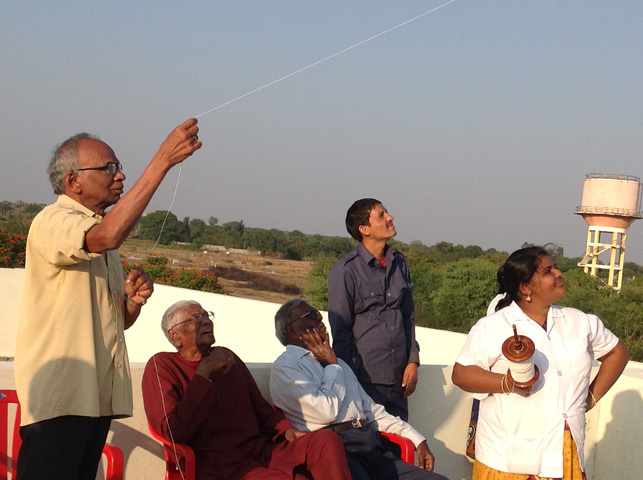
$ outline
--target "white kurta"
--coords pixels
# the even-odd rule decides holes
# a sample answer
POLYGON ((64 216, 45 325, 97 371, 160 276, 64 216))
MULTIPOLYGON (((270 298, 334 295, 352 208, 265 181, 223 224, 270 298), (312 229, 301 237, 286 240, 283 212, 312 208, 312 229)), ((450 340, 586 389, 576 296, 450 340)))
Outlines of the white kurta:
POLYGON ((581 468, 584 464, 583 446, 584 441, 586 398, 588 394, 592 361, 610 352, 618 344, 618 338, 605 327, 599 318, 572 308, 553 306, 548 311, 546 331, 536 322, 527 317, 516 303, 478 321, 471 330, 456 363, 466 366, 475 365, 495 373, 506 373, 510 362, 500 353, 503 342, 514 333, 511 325, 516 325, 518 333, 534 340, 536 351, 532 359, 540 371, 540 378, 532 388, 531 395, 525 398, 515 394, 474 394, 481 401, 476 436, 476 459, 494 469, 514 473, 534 474, 546 477, 563 477, 563 435, 565 421, 569 425, 573 439, 577 444, 581 468))

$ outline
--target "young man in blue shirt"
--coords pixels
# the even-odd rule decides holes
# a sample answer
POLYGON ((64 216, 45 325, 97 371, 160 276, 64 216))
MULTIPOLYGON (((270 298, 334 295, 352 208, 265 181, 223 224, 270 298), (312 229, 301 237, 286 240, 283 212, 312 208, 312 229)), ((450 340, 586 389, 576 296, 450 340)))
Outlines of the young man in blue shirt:
POLYGON ((408 265, 404 255, 387 245, 387 241, 396 235, 393 218, 378 199, 366 198, 356 201, 349 209, 346 216, 346 227, 351 236, 360 242, 357 247, 337 262, 331 271, 328 282, 329 316, 333 339, 333 348, 339 358, 343 359, 355 373, 365 391, 375 402, 383 405, 388 412, 408 421, 408 396, 414 392, 418 380, 419 346, 415 339, 414 308, 408 265))

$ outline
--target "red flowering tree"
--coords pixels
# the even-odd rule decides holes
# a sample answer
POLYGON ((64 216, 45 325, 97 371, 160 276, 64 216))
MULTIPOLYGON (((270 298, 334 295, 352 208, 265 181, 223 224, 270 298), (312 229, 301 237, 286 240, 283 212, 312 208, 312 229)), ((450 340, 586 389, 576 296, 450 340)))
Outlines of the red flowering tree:
POLYGON ((25 262, 26 236, 15 233, 10 233, 3 229, 0 229, 0 268, 24 268, 25 262))

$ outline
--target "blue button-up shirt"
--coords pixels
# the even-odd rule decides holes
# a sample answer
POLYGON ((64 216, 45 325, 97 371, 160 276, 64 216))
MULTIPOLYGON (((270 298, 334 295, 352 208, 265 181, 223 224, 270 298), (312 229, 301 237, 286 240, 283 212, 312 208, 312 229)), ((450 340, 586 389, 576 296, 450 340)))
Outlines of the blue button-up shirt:
POLYGON ((419 363, 419 347, 415 339, 414 308, 407 260, 401 253, 387 246, 385 252, 386 268, 361 244, 336 263, 330 273, 328 282, 329 320, 333 337, 333 349, 353 370, 360 381, 388 385, 401 384, 404 371, 408 363, 419 363))
POLYGON ((410 439, 416 447, 426 438, 406 422, 386 412, 383 406, 374 402, 366 393, 349 367, 339 358, 337 364, 330 364, 323 367, 311 352, 299 346, 288 344, 285 351, 276 359, 271 368, 270 383, 271 396, 274 403, 300 431, 316 431, 332 424, 361 419, 374 424, 378 431, 396 434, 410 439))

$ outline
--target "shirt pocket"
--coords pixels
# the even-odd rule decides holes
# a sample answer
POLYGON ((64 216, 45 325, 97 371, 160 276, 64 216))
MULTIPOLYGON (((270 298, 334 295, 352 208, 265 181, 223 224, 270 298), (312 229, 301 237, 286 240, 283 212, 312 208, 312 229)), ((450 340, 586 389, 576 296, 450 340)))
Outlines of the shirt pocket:
POLYGON ((583 374, 591 369, 591 356, 588 350, 588 341, 584 338, 577 338, 564 341, 564 353, 565 351, 564 361, 568 363, 568 367, 575 373, 582 372, 583 374))
POLYGON ((379 306, 383 306, 384 298, 384 294, 382 289, 379 284, 369 283, 371 284, 364 284, 359 287, 359 291, 358 302, 356 302, 356 313, 362 313, 379 306))

